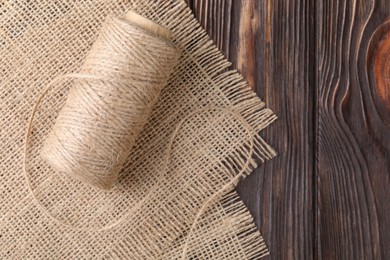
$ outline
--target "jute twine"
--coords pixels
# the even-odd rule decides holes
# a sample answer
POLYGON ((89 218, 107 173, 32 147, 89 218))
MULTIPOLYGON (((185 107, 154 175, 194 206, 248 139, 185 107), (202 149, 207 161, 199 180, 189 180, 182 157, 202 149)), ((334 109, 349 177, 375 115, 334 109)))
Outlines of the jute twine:
MULTIPOLYGON (((130 217, 137 207, 132 208, 123 218, 111 225, 100 228, 84 229, 71 226, 52 215, 35 195, 29 177, 27 165, 27 152, 33 120, 38 107, 42 99, 52 87, 67 78, 81 80, 80 85, 70 91, 66 104, 60 113, 52 131, 49 136, 43 148, 42 155, 48 162, 58 170, 67 172, 77 179, 101 188, 110 188, 115 181, 122 165, 138 135, 144 125, 161 90, 166 83, 178 58, 178 51, 173 44, 166 44, 171 37, 170 32, 164 28, 132 12, 128 12, 125 17, 126 21, 110 17, 105 23, 97 41, 93 46, 83 66, 83 70, 90 71, 90 74, 68 74, 53 80, 44 90, 38 98, 32 110, 26 132, 24 152, 24 171, 29 190, 37 205, 46 215, 59 225, 85 231, 99 231, 114 228, 130 217), (96 150, 90 147, 103 147, 99 152, 99 156, 95 156, 96 150), (152 32, 154 37, 140 36, 136 34, 148 34, 152 32), (116 166, 111 167, 113 158, 122 158, 115 162, 116 166), (146 40, 144 45, 135 41, 139 38, 146 40), (166 54, 161 60, 152 58, 162 54, 166 54), (117 108, 121 103, 123 107, 117 108), (131 127, 130 131, 125 127, 131 127), (127 150, 126 154, 120 155, 127 150), (94 158, 90 160, 91 154, 94 158)), ((189 231, 182 253, 182 260, 186 259, 189 243, 200 217, 209 206, 240 179, 249 166, 254 147, 251 128, 241 115, 228 108, 208 107, 194 111, 189 114, 178 123, 171 137, 164 157, 162 171, 165 173, 169 165, 172 145, 183 123, 198 114, 215 110, 233 114, 242 122, 247 131, 250 148, 249 152, 244 159, 245 163, 243 167, 235 177, 209 198, 199 210, 189 231)), ((163 175, 160 175, 155 185, 138 205, 146 201, 160 183, 163 175)))
POLYGON ((59 1, 40 0, 32 2, 12 1, 0 6, 1 13, 0 54, 2 65, 0 72, 0 123, 7 127, 0 128, 0 259, 242 259, 258 259, 268 253, 265 243, 248 210, 233 188, 239 177, 249 175, 258 164, 275 156, 275 152, 263 139, 260 134, 276 117, 256 95, 238 73, 229 69, 229 64, 203 31, 184 2, 160 0, 101 1, 89 0, 73 1, 67 0, 59 1), (51 130, 69 92, 77 82, 88 81, 89 73, 80 74, 86 57, 107 15, 118 16, 132 10, 172 31, 172 40, 181 52, 180 60, 160 94, 151 114, 130 152, 117 181, 110 190, 103 190, 76 180, 50 167, 39 155, 44 142, 51 130), (37 107, 30 129, 25 161, 27 172, 23 174, 23 152, 25 127, 37 97, 51 81, 66 74, 51 86, 37 107), (164 166, 169 155, 168 166, 164 166), (251 152, 253 157, 246 161, 251 152))
POLYGON ((66 104, 60 113, 53 128, 44 145, 41 154, 46 161, 56 169, 84 182, 103 189, 110 189, 116 180, 140 133, 146 123, 163 87, 167 84, 169 77, 178 61, 179 52, 170 39, 170 31, 135 13, 129 12, 124 19, 108 17, 102 28, 99 36, 89 52, 81 69, 82 77, 75 77, 73 81, 74 86, 69 93, 66 104))
MULTIPOLYGON (((200 218, 210 205, 212 205, 216 200, 220 199, 223 194, 238 182, 239 179, 243 177, 250 164, 250 160, 253 155, 254 147, 253 138, 250 134, 250 127, 240 114, 237 113, 228 108, 212 107, 207 107, 195 111, 183 118, 182 121, 177 124, 168 144, 163 161, 162 172, 166 173, 170 163, 171 157, 171 151, 173 143, 179 132, 184 122, 191 119, 198 114, 207 113, 211 111, 219 111, 223 113, 230 114, 234 116, 243 123, 244 127, 248 130, 248 141, 250 144, 250 150, 244 159, 245 163, 242 169, 240 169, 238 174, 213 195, 209 197, 199 210, 191 226, 184 244, 182 255, 182 260, 186 259, 189 243, 200 218)), ((107 230, 115 227, 119 225, 131 216, 144 202, 148 200, 160 183, 164 175, 160 175, 155 185, 142 200, 123 217, 118 221, 111 225, 106 226, 102 228, 79 228, 68 224, 53 216, 39 200, 35 194, 29 177, 27 163, 27 153, 31 130, 34 117, 43 97, 47 94, 47 91, 51 88, 53 84, 57 83, 66 78, 88 78, 88 76, 80 74, 68 74, 52 81, 40 95, 37 100, 32 110, 26 131, 24 151, 23 162, 24 160, 24 171, 25 179, 28 185, 29 191, 40 209, 51 219, 58 224, 62 226, 82 231, 94 232, 107 230)))
MULTIPOLYGON (((161 41, 170 40, 169 31, 132 12, 128 12, 125 20, 145 29, 145 24, 148 31, 142 31, 137 28, 118 27, 119 22, 130 26, 120 19, 109 18, 106 22, 83 67, 88 67, 90 59, 95 61, 91 68, 92 74, 68 74, 53 80, 44 90, 37 99, 31 113, 26 132, 24 152, 24 171, 29 190, 37 205, 47 216, 60 225, 85 231, 99 231, 114 228, 130 217, 137 207, 132 208, 123 218, 111 225, 100 228, 84 229, 71 226, 53 216, 39 200, 34 193, 29 177, 27 165, 27 153, 33 119, 42 99, 52 87, 67 78, 86 81, 93 81, 92 85, 82 85, 76 89, 72 89, 51 133, 44 146, 42 155, 49 163, 59 170, 70 170, 70 174, 81 180, 100 188, 110 188, 117 176, 118 170, 113 173, 111 168, 102 177, 100 172, 90 172, 88 166, 91 167, 87 160, 76 156, 82 156, 86 157, 95 151, 87 148, 92 146, 111 145, 113 149, 102 149, 102 158, 111 158, 110 154, 103 154, 108 151, 117 151, 118 155, 126 149, 120 146, 123 141, 125 147, 133 144, 135 140, 128 141, 124 137, 128 126, 135 127, 130 134, 134 138, 134 132, 139 133, 148 117, 151 109, 158 96, 161 89, 166 83, 169 74, 173 67, 169 62, 167 70, 159 59, 160 64, 153 64, 154 60, 149 61, 154 69, 142 74, 142 81, 139 89, 134 89, 136 78, 117 79, 117 73, 139 77, 136 73, 141 71, 133 66, 132 59, 142 63, 144 58, 166 52, 169 57, 177 57, 177 50, 173 45, 161 44, 161 41), (127 45, 126 39, 134 40, 134 33, 148 33, 155 32, 165 39, 153 38, 152 45, 145 53, 142 49, 130 50, 140 55, 127 55, 128 48, 141 48, 140 44, 127 45), (152 85, 156 82, 144 78, 154 77, 153 73, 157 71, 155 67, 161 70, 162 78, 157 85, 152 85), (139 97, 143 92, 146 99, 132 99, 128 97, 126 91, 132 91, 131 96, 139 97), (111 122, 118 118, 119 123, 125 121, 119 129, 111 122), (97 135, 102 133, 106 135, 100 136, 106 143, 92 143, 100 140, 97 135), (115 105, 125 103, 122 111, 118 111, 115 105), (130 109, 141 109, 135 114, 136 120, 130 109), (105 106, 100 109, 98 101, 104 101, 105 106), (118 38, 114 45, 111 49, 112 39, 118 38), (102 71, 106 72, 106 78, 99 75, 102 71), (102 81, 103 86, 97 85, 94 81, 102 81), (118 57, 124 57, 129 59, 117 61, 118 57), (143 86, 142 82, 148 82, 151 86, 143 86), (117 34, 125 35, 125 39, 119 38, 117 34), (120 81, 119 87, 111 83, 120 81), (135 124, 141 120, 142 125, 135 124), (120 48, 126 43, 126 48, 120 48), (118 63, 117 67, 111 63, 118 63), (67 159, 66 155, 73 157, 67 159), (108 61, 107 57, 114 60, 108 61), (87 139, 88 136, 96 137, 87 139), (117 140, 117 135, 122 139, 117 140), (107 70, 107 64, 111 65, 107 70), (122 67, 128 67, 129 71, 122 67), (120 116, 124 114, 124 120, 120 116), (109 132, 113 127, 113 133, 109 132), (103 51, 104 57, 100 56, 103 51), (98 99, 93 99, 96 95, 98 99), (92 115, 88 109, 92 110, 92 115), (109 45, 106 41, 110 41, 109 45), (75 167, 78 171, 74 171, 75 167)), ((189 242, 200 217, 209 206, 240 179, 248 167, 253 154, 254 145, 250 127, 241 115, 228 108, 206 107, 195 111, 186 116, 177 125, 171 137, 164 157, 162 171, 165 173, 169 165, 172 145, 183 123, 198 114, 216 110, 226 113, 231 113, 239 119, 247 130, 250 149, 245 158, 245 165, 234 178, 209 198, 199 210, 189 231, 182 253, 182 260, 186 259, 189 242)), ((106 169, 105 161, 95 157, 91 164, 99 162, 95 170, 106 169)), ((153 192, 149 192, 138 205, 146 201, 153 192)), ((160 175, 152 191, 159 185, 163 175, 160 175)))

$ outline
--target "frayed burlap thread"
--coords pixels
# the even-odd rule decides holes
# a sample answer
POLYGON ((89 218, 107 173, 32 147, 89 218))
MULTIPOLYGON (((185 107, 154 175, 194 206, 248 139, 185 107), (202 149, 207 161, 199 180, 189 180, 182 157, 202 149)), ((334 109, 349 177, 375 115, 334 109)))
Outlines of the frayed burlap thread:
POLYGON ((2 30, 0 34, 2 65, 0 72, 0 119, 1 125, 0 160, 0 258, 9 259, 182 259, 184 245, 189 245, 185 257, 195 259, 256 259, 267 254, 264 242, 249 213, 235 192, 229 189, 204 210, 188 242, 187 236, 199 211, 209 199, 237 176, 242 168, 245 177, 262 161, 272 158, 276 153, 260 137, 259 132, 275 120, 275 116, 253 92, 237 72, 228 70, 229 64, 208 38, 182 1, 89 1, 60 1, 39 0, 32 2, 8 2, 0 7, 2 30), (71 82, 64 82, 62 89, 51 89, 43 99, 34 119, 27 151, 28 173, 32 188, 37 198, 52 216, 69 226, 60 225, 45 215, 33 200, 23 175, 23 147, 24 133, 30 111, 43 88, 55 77, 78 71, 104 20, 108 14, 120 15, 131 9, 170 29, 174 35, 174 41, 181 51, 180 61, 151 114, 127 161, 118 181, 110 191, 101 191, 57 173, 40 158, 39 151, 65 101, 71 82), (176 125, 188 114, 206 107, 222 107, 233 111, 229 113, 213 110, 198 114, 183 123, 172 145, 171 162, 167 171, 162 171, 165 151, 176 125), (253 137, 253 154, 247 168, 245 159, 251 151, 248 135, 253 137), (125 217, 126 221, 113 225, 125 217), (245 125, 251 127, 249 133, 245 125))

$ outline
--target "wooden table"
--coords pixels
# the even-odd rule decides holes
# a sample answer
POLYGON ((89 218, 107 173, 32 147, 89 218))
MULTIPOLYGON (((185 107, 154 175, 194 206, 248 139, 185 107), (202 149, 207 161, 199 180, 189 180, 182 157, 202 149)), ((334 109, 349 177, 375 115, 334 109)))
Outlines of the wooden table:
POLYGON ((390 259, 390 21, 390 2, 386 0, 216 0, 188 0, 189 4, 198 19, 218 46, 258 94, 280 118, 264 132, 265 139, 278 150, 278 157, 266 163, 239 185, 238 190, 251 211, 271 251, 270 259, 390 259))

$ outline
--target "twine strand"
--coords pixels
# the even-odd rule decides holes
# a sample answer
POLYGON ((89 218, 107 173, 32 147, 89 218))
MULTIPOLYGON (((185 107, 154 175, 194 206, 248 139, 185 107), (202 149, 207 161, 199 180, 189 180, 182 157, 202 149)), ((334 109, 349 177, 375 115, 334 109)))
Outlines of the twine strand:
POLYGON ((243 124, 245 129, 248 134, 249 148, 250 146, 249 152, 245 159, 245 163, 238 173, 226 184, 220 189, 211 196, 206 201, 199 210, 194 220, 188 233, 184 244, 181 258, 184 260, 186 259, 190 241, 193 235, 195 229, 202 215, 209 207, 213 205, 214 201, 221 195, 238 182, 244 175, 245 171, 247 171, 250 165, 250 161, 253 156, 254 150, 254 142, 250 125, 246 122, 244 118, 238 113, 230 110, 226 110, 235 115, 243 124))
MULTIPOLYGON (((254 151, 254 143, 251 128, 239 113, 233 111, 229 108, 213 107, 205 107, 194 111, 185 116, 176 126, 169 140, 164 156, 162 171, 159 175, 155 184, 150 190, 145 197, 134 206, 122 217, 112 224, 107 225, 97 229, 91 228, 76 227, 61 220, 55 217, 36 196, 28 172, 27 160, 28 149, 33 121, 39 106, 42 100, 53 86, 57 86, 65 79, 81 80, 85 82, 103 82, 106 87, 107 84, 116 85, 119 87, 127 87, 126 81, 128 78, 121 78, 120 73, 111 73, 119 71, 119 67, 123 66, 123 60, 116 64, 110 59, 110 54, 103 53, 101 57, 105 58, 106 61, 103 67, 100 59, 93 55, 89 56, 83 66, 83 73, 72 73, 57 77, 47 85, 37 99, 33 107, 29 118, 25 136, 24 152, 23 156, 24 176, 27 183, 28 190, 40 210, 50 219, 58 225, 80 231, 97 232, 115 228, 125 221, 152 196, 168 171, 171 159, 171 154, 174 142, 184 122, 199 114, 217 110, 234 115, 242 123, 248 134, 248 138, 250 149, 245 163, 238 173, 226 184, 206 200, 197 213, 187 235, 182 252, 182 259, 186 259, 189 245, 195 229, 202 215, 214 202, 222 194, 238 182, 248 168, 254 151), (102 75, 95 75, 96 69, 100 71, 102 75)), ((79 94, 76 90, 89 90, 88 101, 93 101, 98 103, 105 108, 109 110, 110 106, 96 91, 93 84, 82 84, 82 86, 69 94, 73 97, 79 94), (94 96, 97 100, 92 100, 94 96)), ((111 187, 112 183, 116 180, 117 175, 109 175, 108 184, 102 184, 100 178, 94 174, 85 176, 81 175, 75 177, 78 179, 102 188, 111 187)), ((164 69, 164 64, 155 64, 151 62, 144 63, 145 67, 161 72, 162 77, 168 78, 175 62, 173 59, 168 70, 164 69)), ((105 41, 114 46, 116 41, 121 41, 121 38, 116 39, 103 30, 99 40, 104 42, 102 43, 98 41, 96 49, 99 49, 99 45, 106 46, 105 41)), ((115 122, 119 123, 122 131, 126 123, 122 117, 108 111, 106 115, 111 116, 115 122)), ((133 55, 137 57, 137 61, 141 61, 140 51, 135 48, 136 42, 128 39, 132 46, 133 55)), ((73 157, 56 158, 64 160, 69 164, 77 164, 77 158, 73 157)), ((132 76, 147 76, 147 72, 135 72, 128 70, 127 73, 132 76)), ((156 101, 161 87, 157 91, 148 93, 148 97, 156 101)), ((140 91, 149 91, 141 84, 133 84, 133 87, 140 91)), ((118 28, 118 20, 112 19, 113 23, 109 26, 120 32, 120 28, 118 28)), ((153 60, 153 56, 148 53, 143 55, 143 58, 147 60, 153 60)), ((68 149, 63 143, 58 142, 57 149, 68 149)), ((132 106, 135 108, 144 108, 141 104, 132 106)), ((53 142, 53 134, 59 130, 55 129, 49 141, 53 142)), ((117 60, 118 56, 114 54, 111 58, 117 60)), ((125 147, 123 143, 119 142, 115 144, 125 147)), ((45 157, 50 162, 52 162, 52 157, 45 157)), ((113 142, 106 142, 112 146, 113 142)), ((65 106, 69 105, 68 100, 65 106)), ((118 53, 123 53, 123 51, 118 51, 118 53)), ((149 107, 150 111, 153 104, 149 107)), ((140 131, 138 128, 135 132, 140 131)), ((58 162, 53 164, 58 165, 58 162)), ((62 169, 61 167, 54 167, 62 169)))
POLYGON ((247 131, 249 137, 250 146, 250 150, 246 159, 246 163, 237 175, 228 183, 210 197, 202 206, 196 216, 189 232, 183 250, 182 258, 185 259, 187 252, 190 239, 199 219, 208 206, 212 204, 213 200, 239 180, 239 179, 248 168, 253 152, 254 147, 251 132, 251 128, 239 113, 233 111, 229 108, 213 107, 207 107, 196 110, 185 116, 176 126, 169 140, 164 157, 162 170, 158 177, 156 182, 145 197, 129 210, 129 212, 112 224, 97 229, 89 228, 76 227, 61 220, 55 217, 37 197, 29 177, 27 164, 28 160, 28 145, 30 141, 31 131, 36 113, 42 100, 53 86, 60 86, 60 82, 65 79, 96 79, 95 76, 84 74, 72 73, 57 77, 49 83, 38 97, 31 111, 26 130, 25 137, 23 157, 23 171, 28 190, 39 209, 50 219, 57 224, 64 227, 74 229, 80 231, 95 232, 102 231, 114 228, 118 226, 131 216, 133 212, 140 208, 144 202, 148 200, 152 196, 154 191, 157 189, 169 167, 171 158, 171 154, 174 141, 178 134, 180 129, 185 122, 196 115, 214 110, 217 110, 234 115, 243 125, 247 131))

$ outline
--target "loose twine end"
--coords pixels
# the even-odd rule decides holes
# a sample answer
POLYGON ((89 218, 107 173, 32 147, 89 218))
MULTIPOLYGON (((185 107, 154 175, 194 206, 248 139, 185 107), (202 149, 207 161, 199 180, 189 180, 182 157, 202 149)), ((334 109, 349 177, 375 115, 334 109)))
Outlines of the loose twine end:
POLYGON ((117 227, 152 196, 168 170, 170 163, 173 144, 183 124, 194 116, 215 111, 233 115, 242 123, 247 132, 250 149, 246 157, 246 161, 242 168, 232 179, 206 200, 197 213, 187 234, 182 253, 182 259, 186 259, 191 239, 201 216, 223 193, 228 191, 244 174, 249 168, 254 148, 252 129, 241 115, 230 108, 206 107, 190 113, 176 125, 165 152, 162 170, 155 184, 144 198, 115 223, 99 228, 81 228, 73 226, 54 216, 36 196, 28 171, 28 150, 34 118, 41 101, 53 87, 59 87, 64 80, 72 80, 73 86, 69 93, 67 101, 46 141, 42 150, 42 157, 58 171, 65 172, 72 177, 99 188, 108 189, 113 185, 138 136, 146 122, 162 89, 167 83, 170 75, 178 61, 180 54, 172 42, 172 33, 165 28, 130 11, 125 17, 125 20, 109 17, 104 25, 100 34, 87 57, 79 73, 68 74, 58 77, 48 84, 39 96, 32 109, 26 130, 23 161, 25 178, 29 192, 42 212, 58 225, 75 230, 93 232, 102 231, 117 227))

